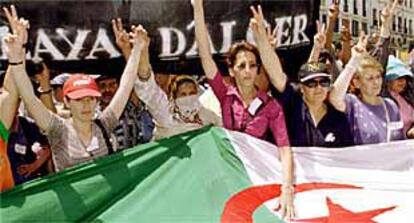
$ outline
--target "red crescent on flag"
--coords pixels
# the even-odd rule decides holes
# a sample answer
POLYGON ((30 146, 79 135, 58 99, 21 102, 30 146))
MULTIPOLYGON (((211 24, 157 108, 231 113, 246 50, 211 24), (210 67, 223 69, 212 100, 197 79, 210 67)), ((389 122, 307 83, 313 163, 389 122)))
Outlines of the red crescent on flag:
MULTIPOLYGON (((243 223, 253 223, 253 215, 254 211, 267 201, 276 198, 280 196, 281 192, 281 184, 272 184, 270 185, 266 185, 254 186, 243 190, 234 195, 226 202, 221 218, 221 223, 232 223, 236 222, 243 223)), ((358 187, 350 185, 343 184, 325 183, 303 183, 295 186, 295 193, 298 193, 312 190, 323 189, 362 189, 362 187, 358 187)))

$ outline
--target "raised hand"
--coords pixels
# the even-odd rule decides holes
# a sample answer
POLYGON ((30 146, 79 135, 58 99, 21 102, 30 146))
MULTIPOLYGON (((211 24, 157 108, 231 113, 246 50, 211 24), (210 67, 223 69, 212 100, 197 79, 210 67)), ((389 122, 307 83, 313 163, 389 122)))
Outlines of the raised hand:
POLYGON ((277 37, 278 29, 279 29, 278 25, 276 25, 273 30, 274 31, 271 31, 271 27, 270 26, 266 27, 266 31, 268 40, 273 49, 276 49, 277 47, 277 37))
POLYGON ((19 63, 24 61, 25 49, 24 49, 28 39, 28 34, 29 22, 23 18, 19 18, 16 9, 13 4, 9 9, 5 7, 3 9, 5 13, 7 19, 10 25, 13 34, 9 34, 4 38, 7 48, 7 55, 10 63, 19 63))
POLYGON ((150 39, 147 32, 143 27, 142 25, 134 26, 134 24, 131 28, 132 31, 129 34, 130 38, 130 42, 135 46, 138 46, 144 48, 148 47, 150 43, 150 39))
POLYGON ((314 45, 319 49, 320 49, 324 48, 326 41, 326 28, 325 24, 322 24, 318 21, 316 21, 317 25, 317 32, 314 37, 314 45))
POLYGON ((250 7, 251 13, 252 11, 253 16, 250 20, 250 24, 249 25, 253 32, 254 36, 258 35, 262 35, 266 36, 267 34, 265 26, 265 22, 262 10, 260 4, 259 6, 258 4, 257 9, 253 6, 250 7))
POLYGON ((352 49, 352 56, 355 57, 360 57, 364 54, 368 52, 366 50, 368 42, 368 37, 365 33, 365 32, 361 30, 360 33, 358 42, 352 49))
POLYGON ((331 4, 329 8, 328 15, 330 19, 337 19, 339 14, 339 0, 334 0, 333 3, 334 4, 331 4))
POLYGON ((382 11, 381 16, 381 20, 382 24, 389 26, 392 24, 392 19, 398 5, 398 0, 395 0, 391 3, 393 4, 387 4, 387 5, 382 11))
POLYGON ((117 46, 121 49, 125 57, 129 56, 129 54, 131 50, 131 45, 128 33, 126 31, 123 27, 123 24, 121 19, 119 18, 112 20, 112 28, 114 33, 117 46))
POLYGON ((28 38, 27 28, 28 30, 29 28, 29 22, 23 18, 19 18, 17 12, 17 11, 14 5, 10 5, 10 11, 7 7, 3 7, 3 10, 10 25, 13 34, 18 36, 20 38, 19 42, 21 42, 26 45, 28 38))

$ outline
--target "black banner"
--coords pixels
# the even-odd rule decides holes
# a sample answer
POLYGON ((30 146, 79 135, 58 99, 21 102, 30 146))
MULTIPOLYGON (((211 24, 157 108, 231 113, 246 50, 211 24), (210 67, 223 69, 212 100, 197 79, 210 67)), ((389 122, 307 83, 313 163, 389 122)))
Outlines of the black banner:
MULTIPOLYGON (((190 0, 144 0, 122 1, 118 0, 106 1, 50 1, 16 1, 2 2, 1 6, 7 6, 11 3, 16 5, 20 16, 29 19, 31 25, 28 58, 35 59, 44 58, 53 69, 63 72, 76 72, 97 73, 107 75, 118 75, 122 72, 124 61, 114 41, 110 19, 122 17, 126 28, 134 24, 142 24, 148 31, 152 39, 151 44, 151 61, 155 71, 163 73, 181 73, 198 74, 202 73, 194 38, 194 30, 193 15, 190 0)), ((290 75, 294 75, 301 64, 306 61, 308 55, 315 30, 315 21, 318 17, 319 7, 319 0, 268 0, 264 1, 234 0, 205 0, 204 4, 206 20, 214 48, 215 57, 226 73, 223 54, 227 52, 230 45, 236 41, 245 39, 252 40, 252 36, 248 29, 248 23, 251 16, 249 5, 261 4, 267 21, 273 27, 277 24, 281 29, 278 35, 278 52, 282 59, 285 69, 290 75)), ((8 31, 7 21, 2 13, 0 28, 0 36, 4 36, 8 31)), ((4 67, 6 59, 3 43, 0 58, 4 67)))

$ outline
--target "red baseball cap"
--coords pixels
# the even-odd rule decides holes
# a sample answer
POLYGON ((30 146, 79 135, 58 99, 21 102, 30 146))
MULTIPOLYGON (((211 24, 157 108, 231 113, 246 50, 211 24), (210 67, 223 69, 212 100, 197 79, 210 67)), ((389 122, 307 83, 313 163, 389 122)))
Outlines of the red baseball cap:
POLYGON ((90 76, 85 74, 74 74, 69 77, 65 82, 63 88, 63 94, 71 99, 78 99, 89 96, 96 97, 101 97, 101 94, 97 85, 93 77, 90 76))

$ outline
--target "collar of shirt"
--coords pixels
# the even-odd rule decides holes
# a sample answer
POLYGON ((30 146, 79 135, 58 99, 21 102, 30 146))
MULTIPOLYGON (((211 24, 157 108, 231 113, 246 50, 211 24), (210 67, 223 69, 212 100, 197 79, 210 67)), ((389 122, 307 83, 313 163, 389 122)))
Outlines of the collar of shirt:
MULTIPOLYGON (((241 101, 243 101, 236 87, 232 86, 229 86, 229 90, 227 91, 227 95, 230 96, 236 96, 237 99, 241 101)), ((258 90, 257 91, 257 95, 256 97, 260 99, 263 102, 265 102, 269 100, 269 95, 265 92, 258 90)))

